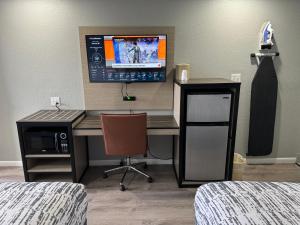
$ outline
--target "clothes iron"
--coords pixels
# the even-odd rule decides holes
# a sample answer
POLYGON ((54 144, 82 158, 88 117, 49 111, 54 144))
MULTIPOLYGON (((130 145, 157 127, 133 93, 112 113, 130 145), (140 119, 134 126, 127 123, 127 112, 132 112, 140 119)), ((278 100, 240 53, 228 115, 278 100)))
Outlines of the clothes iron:
POLYGON ((273 45, 272 36, 273 38, 273 31, 272 25, 270 21, 268 21, 263 24, 261 29, 260 32, 259 48, 260 50, 267 49, 271 49, 273 45))

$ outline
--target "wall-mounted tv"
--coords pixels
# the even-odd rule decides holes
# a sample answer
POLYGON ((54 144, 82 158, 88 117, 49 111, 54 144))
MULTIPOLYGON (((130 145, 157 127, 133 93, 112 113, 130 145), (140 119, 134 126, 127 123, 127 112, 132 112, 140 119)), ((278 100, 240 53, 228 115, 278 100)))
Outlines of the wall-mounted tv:
POLYGON ((167 50, 167 35, 86 35, 86 42, 88 66, 90 82, 164 82, 166 78, 167 50))

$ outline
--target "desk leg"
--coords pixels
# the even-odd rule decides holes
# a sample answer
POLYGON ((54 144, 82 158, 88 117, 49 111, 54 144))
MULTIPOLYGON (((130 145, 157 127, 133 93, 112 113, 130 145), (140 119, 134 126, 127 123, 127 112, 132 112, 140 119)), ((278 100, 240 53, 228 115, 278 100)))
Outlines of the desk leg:
POLYGON ((173 168, 178 185, 179 185, 179 178, 178 180, 179 172, 179 159, 178 159, 179 155, 179 136, 175 135, 173 135, 172 138, 172 162, 173 168), (177 161, 177 159, 178 160, 178 164, 177 161))
POLYGON ((89 162, 88 145, 88 138, 84 136, 74 136, 73 140, 74 150, 74 159, 75 165, 74 167, 76 171, 75 173, 76 175, 75 180, 76 178, 76 182, 79 182, 89 166, 89 162))

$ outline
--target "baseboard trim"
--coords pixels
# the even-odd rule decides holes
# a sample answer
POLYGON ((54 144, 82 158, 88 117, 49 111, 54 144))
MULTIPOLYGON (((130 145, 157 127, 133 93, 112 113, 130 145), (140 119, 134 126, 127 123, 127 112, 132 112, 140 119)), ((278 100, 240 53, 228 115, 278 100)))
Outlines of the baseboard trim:
MULTIPOLYGON (((172 160, 168 160, 152 159, 132 159, 132 163, 143 162, 147 162, 147 164, 152 165, 170 165, 172 164, 172 160)), ((103 166, 118 165, 120 164, 120 160, 90 160, 89 162, 90 166, 103 166)))
POLYGON ((0 167, 11 167, 18 166, 22 166, 22 161, 0 161, 0 167))
POLYGON ((246 158, 246 160, 247 164, 251 165, 252 164, 291 164, 296 163, 296 157, 282 158, 254 158, 250 157, 252 158, 246 158))

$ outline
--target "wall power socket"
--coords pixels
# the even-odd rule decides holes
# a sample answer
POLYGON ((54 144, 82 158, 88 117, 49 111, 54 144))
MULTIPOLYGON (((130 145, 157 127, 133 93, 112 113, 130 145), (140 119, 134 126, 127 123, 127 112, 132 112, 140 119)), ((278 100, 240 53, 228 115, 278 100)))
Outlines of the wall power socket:
POLYGON ((50 99, 51 103, 51 106, 57 106, 55 105, 60 106, 61 105, 60 98, 61 97, 51 97, 50 99))
POLYGON ((299 167, 300 165, 300 153, 297 153, 296 156, 296 163, 299 167))
POLYGON ((237 82, 241 82, 241 74, 231 74, 231 80, 237 82))

